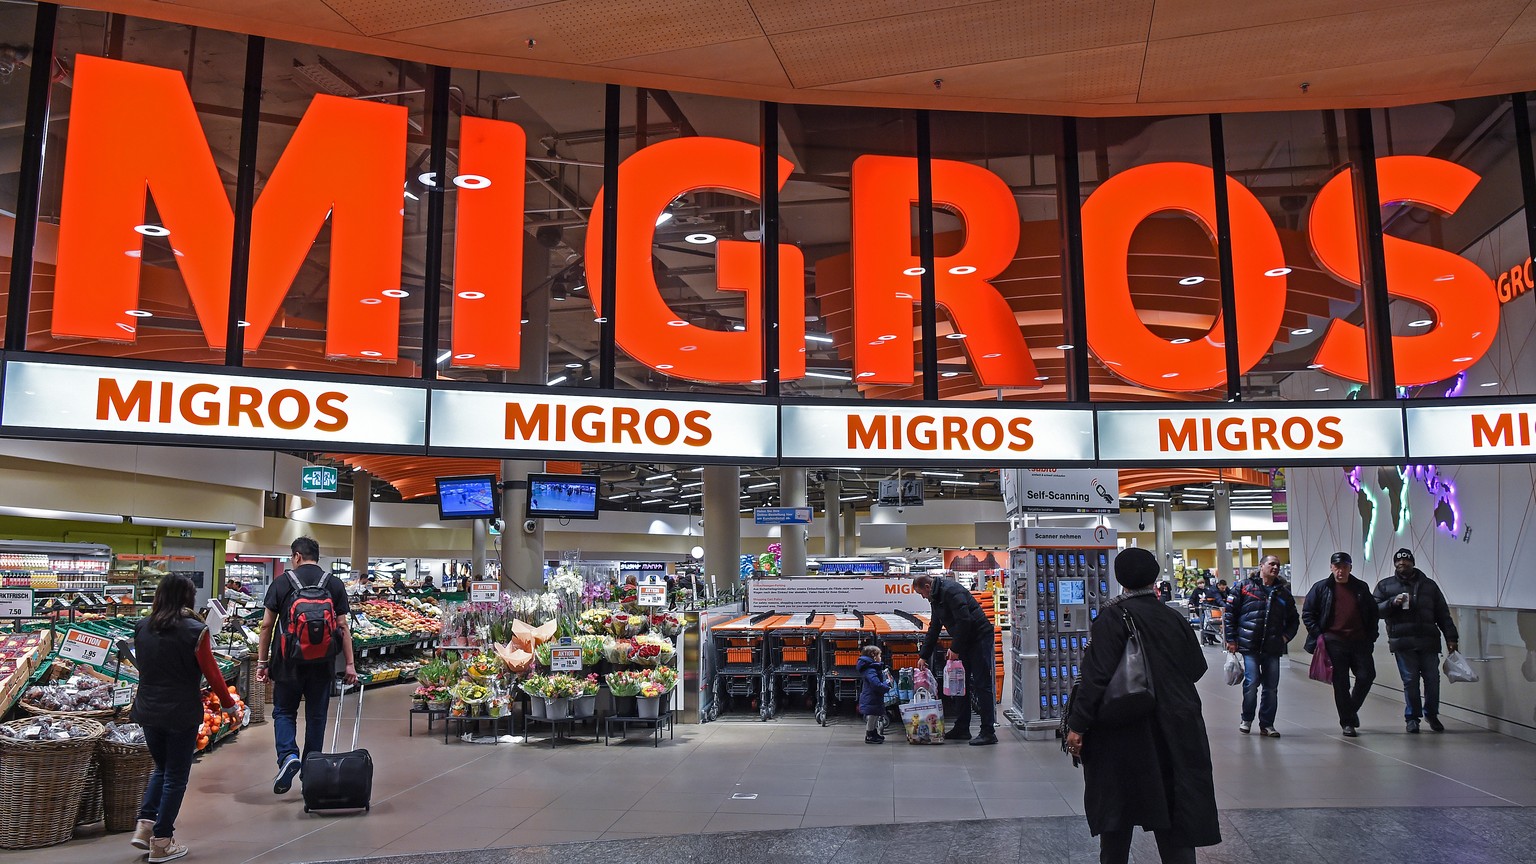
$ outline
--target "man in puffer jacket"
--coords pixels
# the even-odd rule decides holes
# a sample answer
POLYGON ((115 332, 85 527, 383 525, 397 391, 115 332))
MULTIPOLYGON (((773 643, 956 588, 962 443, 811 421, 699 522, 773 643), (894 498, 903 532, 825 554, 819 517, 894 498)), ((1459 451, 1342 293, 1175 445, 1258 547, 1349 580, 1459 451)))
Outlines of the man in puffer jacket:
POLYGON ((1245 669, 1240 731, 1245 734, 1250 732, 1255 716, 1256 703, 1261 736, 1279 738, 1280 734, 1275 729, 1280 658, 1287 652, 1287 644, 1298 632, 1300 620, 1295 600, 1287 582, 1279 576, 1280 563, 1275 556, 1266 556, 1260 564, 1259 572, 1232 590, 1225 616, 1226 650, 1243 654, 1245 669), (1262 701, 1258 696, 1262 686, 1262 701))
POLYGON ((1449 651, 1457 651, 1458 631, 1443 594, 1437 583, 1416 567, 1412 551, 1401 547, 1394 555, 1394 574, 1378 583, 1373 593, 1382 619, 1386 623, 1390 650, 1396 659, 1404 690, 1406 731, 1411 734, 1419 732, 1421 715, 1435 733, 1445 731, 1438 716, 1440 678, 1438 669, 1442 632, 1449 651), (1423 691, 1421 700, 1420 681, 1423 691))

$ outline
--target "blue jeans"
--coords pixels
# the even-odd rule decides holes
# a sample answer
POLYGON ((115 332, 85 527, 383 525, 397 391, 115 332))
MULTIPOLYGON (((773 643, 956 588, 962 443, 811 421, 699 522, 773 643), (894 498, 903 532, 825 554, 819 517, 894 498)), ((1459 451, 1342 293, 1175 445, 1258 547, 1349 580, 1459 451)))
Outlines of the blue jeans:
POLYGON ((1244 674, 1241 719, 1250 723, 1254 720, 1256 703, 1258 710, 1258 721, 1261 728, 1273 728, 1277 713, 1277 692, 1279 681, 1279 655, 1264 656, 1256 654, 1243 654, 1244 674), (1262 687, 1262 700, 1259 694, 1262 687))
POLYGON ((278 765, 281 766, 289 755, 300 756, 301 761, 312 752, 322 752, 333 678, 332 666, 327 663, 309 667, 301 667, 290 677, 273 681, 273 704, 272 717, 278 765), (301 699, 305 706, 305 735, 302 754, 296 742, 298 707, 301 699))
POLYGON ((154 764, 137 818, 154 821, 153 837, 168 838, 174 835, 175 822, 182 804, 196 748, 197 728, 171 729, 154 726, 143 726, 143 733, 154 764))
POLYGON ((1439 692, 1440 684, 1438 651, 1401 651, 1394 653, 1404 690, 1406 719, 1415 719, 1421 716, 1438 717, 1439 692), (1422 702, 1419 683, 1421 679, 1423 683, 1422 702))

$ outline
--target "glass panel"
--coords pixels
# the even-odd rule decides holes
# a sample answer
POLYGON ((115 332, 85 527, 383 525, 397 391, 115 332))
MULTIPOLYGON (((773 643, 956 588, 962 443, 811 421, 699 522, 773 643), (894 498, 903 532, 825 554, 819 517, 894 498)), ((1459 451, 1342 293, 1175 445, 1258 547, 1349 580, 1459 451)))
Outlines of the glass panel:
POLYGON ((51 114, 34 271, 28 350, 214 364, 223 363, 226 319, 218 302, 228 294, 228 270, 204 263, 223 254, 233 237, 232 205, 238 147, 246 36, 72 9, 60 9, 55 51, 68 75, 56 79, 50 105, 51 114), (72 256, 65 266, 65 295, 56 299, 54 274, 61 242, 72 256), (64 177, 70 147, 85 147, 98 155, 70 167, 78 176, 64 177), (212 302, 193 307, 187 274, 201 274, 195 287, 212 302), (176 126, 189 94, 197 125, 176 126), (169 79, 146 72, 145 67, 170 68, 176 75, 169 79), (106 65, 92 60, 106 56, 138 66, 106 65))
MULTIPOLYGON (((1334 318, 1358 324, 1362 321, 1358 268, 1345 280, 1320 264, 1307 230, 1319 191, 1333 180, 1345 206, 1353 201, 1346 168, 1349 150, 1343 111, 1240 114, 1224 115, 1227 172, 1259 200, 1279 235, 1285 266, 1260 272, 1259 276, 1285 286, 1284 314, 1266 355, 1244 373, 1241 385, 1244 400, 1330 400, 1362 397, 1362 384, 1329 374, 1316 366, 1323 337, 1334 318)), ((1353 237, 1335 239, 1354 248, 1353 237)))
POLYGON ((1079 167, 1083 201, 1084 267, 1090 345, 1055 349, 1059 354, 1091 347, 1090 392, 1093 400, 1209 400, 1226 398, 1225 363, 1221 348, 1219 272, 1214 241, 1214 212, 1206 226, 1178 207, 1211 195, 1199 186, 1212 183, 1209 117, 1198 115, 1182 117, 1085 119, 1078 121, 1079 167), (1118 318, 1108 302, 1128 293, 1140 325, 1118 318), (1127 225, 1116 218, 1129 212, 1146 217, 1127 225), (1138 347, 1134 338, 1142 327, 1153 335, 1138 347), (1198 189, 1189 199, 1177 193, 1198 189), (1100 190, 1110 180, 1114 188, 1100 190))
POLYGON ((245 311, 247 366, 411 377, 420 373, 427 217, 426 199, 409 188, 429 165, 427 95, 430 67, 332 49, 269 40, 266 46, 257 166, 257 206, 253 227, 250 287, 245 311))
MULTIPOLYGON (((1010 220, 1018 220, 1018 243, 1002 269, 981 287, 1001 295, 1023 335, 1024 350, 1007 340, 988 347, 974 324, 959 328, 939 305, 940 396, 947 399, 1065 399, 1065 380, 1060 345, 1066 342, 1063 316, 1062 251, 1056 182, 1056 149, 1061 135, 1059 119, 995 114, 934 113, 931 122, 932 158, 969 163, 984 169, 996 179, 982 175, 953 190, 936 172, 935 199, 943 202, 965 190, 966 200, 935 209, 936 258, 961 254, 963 246, 982 242, 981 233, 1011 229, 1010 220), (990 213, 978 193, 988 184, 1001 183, 1012 202, 1009 212, 990 213), (1006 386, 984 386, 977 375, 977 362, 1001 361, 1010 364, 992 379, 1011 382, 1006 386), (1013 363, 1020 354, 1031 356, 1029 363, 1013 363)), ((937 266, 940 276, 962 276, 977 265, 959 260, 937 266)), ((998 317, 978 305, 979 324, 998 317)))
MULTIPOLYGON (((805 260, 806 377, 782 380, 781 393, 787 397, 921 399, 919 279, 892 263, 886 284, 900 302, 912 297, 910 313, 894 312, 896 319, 911 322, 901 331, 862 341, 903 343, 909 334, 913 374, 909 383, 854 384, 856 352, 868 352, 872 346, 860 346, 855 338, 851 243, 853 220, 851 199, 853 166, 859 157, 888 156, 916 159, 915 113, 895 109, 797 105, 783 105, 779 110, 781 155, 794 164, 794 172, 781 193, 781 241, 798 246, 805 260)), ((916 208, 911 206, 907 230, 913 257, 918 251, 916 208)))
MULTIPOLYGON (((20 167, 27 103, 28 81, 32 66, 32 44, 35 22, 35 7, 27 4, 6 4, 0 7, 0 239, 9 248, 14 230, 14 217, 20 182, 20 167)), ((4 332, 7 310, 10 267, 10 253, 6 252, 3 259, 5 273, 0 275, 0 333, 4 332)))
POLYGON ((1530 289, 1531 271, 1512 103, 1508 95, 1385 109, 1374 113, 1383 202, 1429 197, 1436 185, 1446 189, 1440 208, 1405 202, 1383 207, 1388 284, 1393 291, 1419 295, 1421 301, 1395 295, 1390 303, 1394 338, 1394 362, 1400 394, 1410 398, 1439 398, 1462 395, 1482 396, 1519 392, 1521 381, 1530 382, 1536 363, 1528 335, 1535 322, 1530 301, 1511 303, 1530 289), (1448 161, 1473 174, 1447 167, 1448 161))
POLYGON ((603 175, 604 85, 459 70, 454 73, 451 128, 456 142, 449 155, 449 166, 464 177, 450 190, 445 216, 444 277, 438 374, 444 378, 595 387, 600 328, 592 306, 585 265, 588 226, 603 175), (521 129, 526 162, 520 167, 504 158, 512 144, 496 136, 516 135, 506 123, 521 129), (513 228, 521 233, 522 260, 509 260, 499 235, 513 228), (512 356, 492 356, 486 353, 510 349, 504 334, 521 332, 512 356), (489 198, 490 210, 474 208, 498 191, 515 193, 513 198, 489 198), (497 302, 501 291, 517 291, 521 302, 497 302), (523 196, 522 213, 513 213, 517 192, 523 196), (478 181, 469 175, 484 176, 490 185, 471 189, 478 181), (488 128, 468 121, 497 121, 488 128))

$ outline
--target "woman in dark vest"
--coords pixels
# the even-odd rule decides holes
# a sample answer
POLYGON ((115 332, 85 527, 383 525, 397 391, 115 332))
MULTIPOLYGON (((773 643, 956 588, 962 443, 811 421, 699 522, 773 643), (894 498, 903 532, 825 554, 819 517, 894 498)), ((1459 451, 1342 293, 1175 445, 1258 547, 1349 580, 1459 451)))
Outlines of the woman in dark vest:
POLYGON ((186 789, 203 713, 201 683, 205 676, 226 711, 234 712, 236 705, 214 659, 207 627, 193 614, 197 589, 188 577, 174 573, 163 578, 156 591, 150 615, 138 623, 135 630, 135 657, 140 677, 131 717, 141 725, 154 762, 131 845, 149 851, 148 861, 155 864, 186 856, 189 848, 174 841, 174 825, 186 789))

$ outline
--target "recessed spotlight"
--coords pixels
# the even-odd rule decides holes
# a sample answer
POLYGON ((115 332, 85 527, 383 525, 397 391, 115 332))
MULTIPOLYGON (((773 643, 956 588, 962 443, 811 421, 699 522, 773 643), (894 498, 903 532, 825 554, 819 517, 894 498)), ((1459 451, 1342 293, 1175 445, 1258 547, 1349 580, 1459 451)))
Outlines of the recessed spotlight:
POLYGON ((382 303, 381 298, 362 298, 359 302, 364 305, 377 305, 382 303))
POLYGON ((857 378, 863 378, 872 377, 876 374, 870 370, 865 372, 858 373, 857 378))
POLYGON ((966 265, 958 265, 960 266, 951 267, 948 272, 953 275, 967 275, 977 272, 977 267, 966 265))
POLYGON ((153 317, 152 313, 144 310, 130 309, 126 310, 126 314, 133 317, 146 318, 153 317))
POLYGON ((1299 328, 1291 331, 1291 335, 1296 336, 1308 335, 1314 332, 1313 328, 1299 328))
POLYGON ((564 368, 571 369, 578 369, 582 368, 583 364, 579 362, 571 362, 564 364, 564 368))
POLYGON ((1039 381, 1045 381, 1049 380, 1049 376, 1045 375, 1041 375, 1037 376, 1036 375, 1034 380, 1039 381))
POLYGON ((655 368, 665 371, 674 368, 672 364, 657 364, 655 368))
POLYGON ((606 323, 608 319, 605 317, 600 316, 593 319, 594 323, 600 323, 598 324, 606 323))
POLYGON ((1478 386, 1483 387, 1490 387, 1497 386, 1501 382, 1494 381, 1490 382, 1485 382, 1478 385, 1478 386))
POLYGON ((953 340, 961 340, 967 338, 965 333, 948 333, 945 338, 953 340))
POLYGON ((378 357, 382 356, 381 352, 370 350, 363 350, 359 352, 362 356, 371 357, 378 357))
POLYGON ((409 297, 409 292, 401 289, 386 289, 380 292, 384 297, 398 298, 396 299, 409 297))
POLYGON ((486 295, 482 292, 476 291, 463 291, 456 294, 460 299, 473 300, 483 299, 486 295))
POLYGON ((888 334, 877 337, 879 341, 888 341, 893 340, 897 338, 894 334, 888 334))
POLYGON ((739 332, 746 331, 747 328, 746 325, 737 323, 739 324, 733 324, 732 329, 739 332))
POLYGON ((1201 276, 1190 276, 1179 279, 1179 285, 1190 286, 1201 284, 1205 281, 1205 277, 1201 276))
POLYGON ((116 326, 127 333, 136 333, 136 328, 131 325, 120 322, 116 322, 116 326))
POLYGON ((684 239, 688 243, 696 245, 705 245, 716 242, 717 238, 711 234, 703 233, 694 233, 686 236, 684 239))
POLYGON ((941 373, 941 378, 951 378, 956 377, 962 373, 950 371, 941 373))
POLYGON ((876 340, 870 341, 869 345, 876 347, 884 346, 888 343, 882 340, 876 340))
POLYGON ((473 353, 461 353, 454 355, 454 359, 461 360, 465 360, 474 359, 477 355, 473 353))
POLYGON ((1434 277, 1433 281, 1440 282, 1451 281, 1455 279, 1454 275, 1450 274, 1447 274, 1435 277, 1434 277))
POLYGON ((1064 351, 1075 349, 1075 345, 1068 343, 1057 344, 1056 349, 1064 351))
POLYGON ((1179 373, 1177 372, 1169 372, 1162 375, 1163 378, 1168 379, 1178 377, 1179 373))
POLYGON ((1472 361, 1474 359, 1470 356, 1464 356, 1462 357, 1453 358, 1453 362, 1459 363, 1472 361))
POLYGON ((903 270, 903 275, 910 276, 920 276, 926 273, 926 269, 919 266, 917 267, 911 267, 903 270))
POLYGON ((1433 322, 1429 319, 1419 319, 1417 320, 1408 322, 1407 326, 1418 328, 1430 326, 1433 322))
POLYGON ((472 174, 463 174, 453 178, 454 185, 464 189, 481 189, 490 186, 492 181, 488 178, 482 175, 472 174))
POLYGON ((126 257, 135 258, 142 258, 142 251, 136 249, 134 250, 129 250, 124 253, 126 257))
POLYGON ((1292 268, 1282 266, 1282 267, 1273 268, 1264 272, 1264 275, 1268 277, 1278 277, 1287 275, 1292 272, 1292 268))
POLYGON ((162 226, 150 224, 141 224, 134 227, 134 230, 138 233, 145 236, 158 237, 168 236, 171 232, 162 226))
POLYGON ((667 322, 668 326, 681 327, 688 326, 688 322, 678 319, 674 319, 667 322))
POLYGON ((896 292, 893 296, 898 299, 902 299, 909 300, 913 299, 912 295, 904 292, 896 292))
POLYGON ((683 352, 690 352, 696 350, 698 346, 692 345, 687 345, 683 346, 679 346, 679 350, 683 352))
POLYGON ((1189 338, 1185 337, 1175 339, 1171 340, 1170 344, 1186 344, 1191 341, 1189 338))
POLYGON ((995 359, 1000 357, 1003 355, 999 352, 995 352, 991 353, 983 354, 982 359, 995 359))

